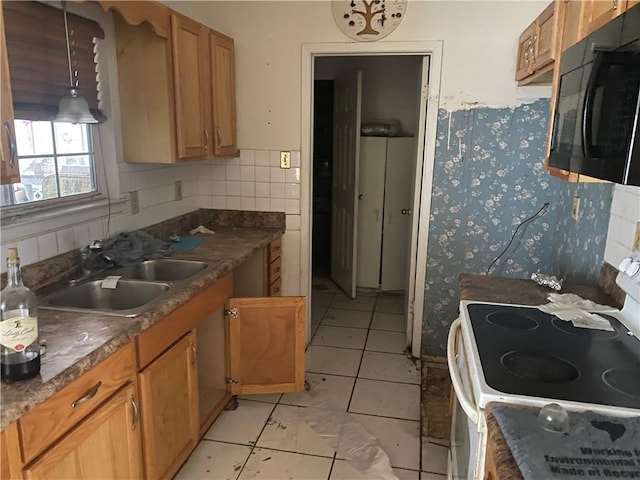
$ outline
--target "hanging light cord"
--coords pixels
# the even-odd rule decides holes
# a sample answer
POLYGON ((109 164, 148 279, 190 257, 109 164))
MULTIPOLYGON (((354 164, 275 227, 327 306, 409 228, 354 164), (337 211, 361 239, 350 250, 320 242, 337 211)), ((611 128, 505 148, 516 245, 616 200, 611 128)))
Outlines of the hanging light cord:
POLYGON ((70 47, 69 31, 68 26, 67 12, 66 1, 63 0, 62 3, 63 13, 64 19, 65 33, 67 53, 68 64, 69 74, 70 87, 75 88, 73 81, 72 67, 70 47))
POLYGON ((533 220, 541 214, 548 208, 549 204, 547 201, 543 205, 536 213, 520 223, 516 228, 508 244, 502 252, 493 260, 489 266, 486 271, 486 275, 489 275, 489 273, 494 264, 505 254, 510 247, 514 240, 517 233, 522 226, 529 222, 533 220))

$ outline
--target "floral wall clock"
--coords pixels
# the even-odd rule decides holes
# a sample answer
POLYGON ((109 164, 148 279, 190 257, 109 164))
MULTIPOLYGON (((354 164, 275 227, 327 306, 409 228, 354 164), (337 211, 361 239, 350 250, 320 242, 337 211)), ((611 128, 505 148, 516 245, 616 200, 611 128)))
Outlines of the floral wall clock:
POLYGON ((407 0, 333 0, 332 5, 334 18, 339 28, 349 37, 358 41, 375 41, 383 38, 390 34, 398 25, 406 13, 407 0))

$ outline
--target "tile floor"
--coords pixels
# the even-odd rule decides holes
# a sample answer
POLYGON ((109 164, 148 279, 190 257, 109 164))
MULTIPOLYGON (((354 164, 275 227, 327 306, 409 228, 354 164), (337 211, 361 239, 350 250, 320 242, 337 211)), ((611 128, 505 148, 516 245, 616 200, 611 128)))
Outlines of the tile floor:
POLYGON ((349 418, 376 438, 388 457, 395 474, 401 480, 445 480, 447 447, 445 442, 420 436, 421 429, 420 406, 421 386, 420 362, 405 355, 405 331, 401 297, 363 291, 354 299, 347 298, 329 279, 314 278, 312 304, 312 339, 306 354, 306 378, 310 388, 306 392, 239 397, 237 410, 223 412, 208 432, 175 478, 179 480, 192 479, 285 479, 304 480, 308 479, 339 480, 369 478, 335 452, 333 448, 310 427, 303 415, 320 406, 334 410, 337 418, 343 412, 349 412, 349 418))

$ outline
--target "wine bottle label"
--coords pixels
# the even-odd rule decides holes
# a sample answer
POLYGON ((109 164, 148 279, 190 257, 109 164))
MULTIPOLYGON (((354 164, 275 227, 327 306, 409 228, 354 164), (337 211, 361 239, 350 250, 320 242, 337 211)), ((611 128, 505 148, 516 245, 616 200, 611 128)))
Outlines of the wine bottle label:
MULTIPOLYGON (((13 316, 0 322, 0 344, 4 347, 12 350, 16 352, 20 352, 37 340, 38 336, 37 317, 24 316, 19 314, 18 316, 13 316)), ((7 312, 5 318, 10 316, 11 312, 7 312)))

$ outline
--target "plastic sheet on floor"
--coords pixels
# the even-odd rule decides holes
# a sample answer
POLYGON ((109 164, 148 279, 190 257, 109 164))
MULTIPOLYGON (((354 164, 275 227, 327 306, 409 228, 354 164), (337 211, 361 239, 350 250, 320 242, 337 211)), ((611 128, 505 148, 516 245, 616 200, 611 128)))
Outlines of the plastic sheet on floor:
POLYGON ((377 438, 372 435, 348 412, 341 411, 323 403, 317 403, 302 409, 301 416, 308 425, 336 451, 338 459, 344 459, 367 479, 398 480, 393 471, 388 456, 381 446, 377 438))

